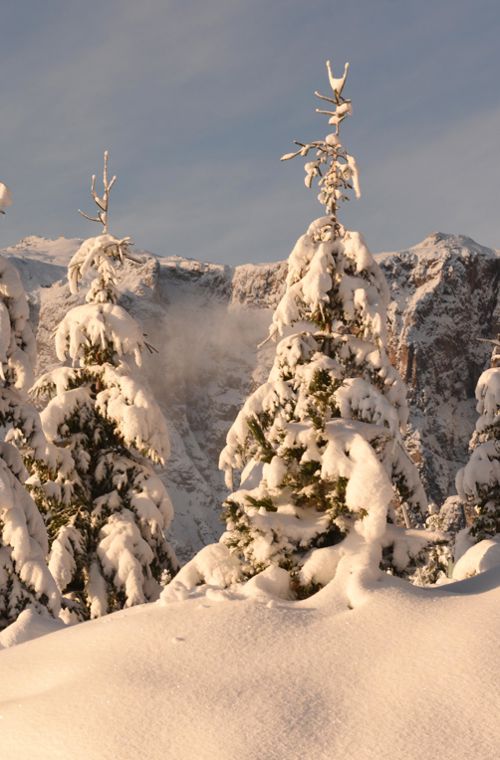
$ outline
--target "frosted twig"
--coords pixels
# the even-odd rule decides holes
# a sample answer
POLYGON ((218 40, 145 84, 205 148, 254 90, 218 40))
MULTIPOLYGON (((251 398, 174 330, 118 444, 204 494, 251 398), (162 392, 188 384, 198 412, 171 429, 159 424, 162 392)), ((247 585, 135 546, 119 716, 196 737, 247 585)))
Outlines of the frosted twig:
POLYGON ((275 335, 276 335, 277 331, 272 332, 270 331, 269 335, 263 341, 258 344, 257 345, 257 349, 259 349, 263 347, 269 342, 274 339, 275 335))
POLYGON ((343 76, 340 78, 335 78, 331 66, 331 62, 327 59, 326 64, 329 80, 330 85, 334 93, 337 103, 340 103, 342 92, 344 87, 348 72, 349 66, 348 62, 345 63, 343 76))
POLYGON ((336 105, 337 103, 336 99, 323 95, 318 91, 314 91, 314 95, 320 99, 321 99, 336 105))
POLYGON ((107 150, 104 152, 103 175, 103 193, 101 198, 96 191, 96 174, 92 175, 91 180, 91 187, 90 192, 93 199, 99 210, 96 216, 93 217, 78 209, 79 213, 85 218, 91 221, 100 222, 103 226, 103 233, 108 234, 108 220, 109 198, 110 192, 117 179, 116 174, 108 181, 108 168, 109 154, 107 150))
POLYGON ((102 222, 101 218, 99 217, 92 217, 83 211, 79 209, 78 210, 78 211, 82 216, 91 221, 96 222, 102 222))

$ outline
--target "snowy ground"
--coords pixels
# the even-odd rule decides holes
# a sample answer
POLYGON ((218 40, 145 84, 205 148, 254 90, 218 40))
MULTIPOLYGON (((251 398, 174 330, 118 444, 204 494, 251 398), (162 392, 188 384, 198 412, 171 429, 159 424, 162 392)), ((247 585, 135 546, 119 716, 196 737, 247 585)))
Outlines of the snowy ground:
POLYGON ((39 638, 0 653, 0 757, 4 760, 136 760, 141 757, 150 760, 380 760, 491 760, 500 755, 499 699, 500 567, 473 578, 433 590, 421 590, 387 576, 364 594, 352 610, 334 582, 308 602, 290 603, 254 597, 244 600, 219 600, 216 594, 168 604, 138 607, 39 638))
MULTIPOLYGON (((337 581, 306 602, 289 603, 264 596, 236 600, 214 591, 183 601, 138 607, 72 628, 58 630, 0 652, 0 760, 300 760, 492 760, 500 755, 499 693, 500 567, 476 577, 427 591, 387 577, 355 598, 352 610, 337 581)), ((174 448, 169 485, 177 510, 177 541, 187 557, 219 533, 218 508, 223 490, 212 474, 225 428, 233 420, 253 371, 255 383, 267 361, 256 357, 255 345, 265 336, 268 318, 265 310, 246 312, 237 306, 261 293, 271 270, 248 267, 242 273, 230 307, 224 271, 193 262, 162 260, 156 291, 134 299, 136 288, 148 288, 147 277, 128 284, 132 306, 159 352, 147 367, 152 387, 168 414, 174 448)), ((9 250, 30 289, 35 316, 40 315, 39 345, 41 365, 50 365, 53 329, 66 305, 68 292, 57 280, 65 275, 65 263, 78 241, 56 241, 49 245, 35 237, 9 250)), ((15 629, 0 634, 0 648, 42 634, 49 627, 24 615, 15 629)), ((463 576, 476 569, 463 564, 463 576)))

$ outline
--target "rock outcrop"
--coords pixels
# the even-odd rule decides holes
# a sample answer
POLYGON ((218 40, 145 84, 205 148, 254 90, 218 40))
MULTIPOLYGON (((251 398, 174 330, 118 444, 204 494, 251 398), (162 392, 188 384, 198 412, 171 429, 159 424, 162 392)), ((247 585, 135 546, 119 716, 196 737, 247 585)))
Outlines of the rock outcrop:
POLYGON ((407 384, 411 413, 410 449, 421 466, 429 497, 440 502, 453 490, 455 472, 467 458, 468 441, 476 419, 474 395, 475 385, 491 354, 491 346, 484 339, 495 338, 500 329, 500 304, 498 290, 500 274, 500 258, 495 251, 479 245, 467 237, 435 233, 416 246, 398 253, 381 254, 377 257, 387 277, 393 301, 389 311, 390 346, 393 360, 407 384))

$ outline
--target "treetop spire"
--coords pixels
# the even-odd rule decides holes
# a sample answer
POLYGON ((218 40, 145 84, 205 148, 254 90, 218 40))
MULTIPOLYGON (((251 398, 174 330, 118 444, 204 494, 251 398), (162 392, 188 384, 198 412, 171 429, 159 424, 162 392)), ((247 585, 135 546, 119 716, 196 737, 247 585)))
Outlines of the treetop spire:
POLYGON ((311 188, 315 178, 318 178, 319 193, 317 198, 325 207, 327 215, 331 217, 334 229, 337 235, 341 233, 341 226, 337 219, 338 204, 342 201, 348 200, 348 191, 353 189, 356 197, 360 198, 360 191, 356 161, 343 147, 340 141, 340 126, 346 117, 352 114, 351 102, 342 95, 350 64, 345 62, 343 77, 334 77, 331 63, 328 59, 326 66, 332 95, 324 95, 315 90, 316 97, 332 106, 328 109, 316 108, 316 112, 329 116, 328 124, 334 126, 334 132, 327 134, 324 139, 303 143, 295 139, 294 143, 300 147, 297 151, 283 155, 280 160, 288 160, 297 156, 308 156, 310 151, 315 151, 315 159, 305 164, 305 186, 311 188))
POLYGON ((96 187, 96 175, 93 174, 91 180, 91 195, 98 208, 97 214, 94 218, 79 209, 79 213, 88 220, 103 224, 103 233, 108 234, 108 227, 109 199, 110 192, 117 179, 115 174, 109 181, 108 174, 108 169, 109 153, 106 149, 104 152, 103 171, 103 192, 102 197, 97 194, 96 187))
POLYGON ((89 271, 96 270, 97 274, 91 285, 86 297, 86 302, 103 303, 116 303, 118 298, 113 261, 119 261, 122 265, 126 258, 135 263, 140 263, 139 259, 130 252, 130 246, 134 244, 129 236, 119 239, 109 233, 109 199, 110 193, 116 181, 116 174, 109 179, 108 169, 109 155, 107 149, 104 153, 103 174, 103 191, 100 197, 96 190, 96 174, 92 175, 91 184, 91 195, 97 207, 97 212, 95 218, 79 209, 79 213, 88 220, 102 224, 103 230, 98 236, 90 238, 84 241, 71 260, 68 269, 68 277, 70 289, 73 294, 77 293, 82 280, 89 271))

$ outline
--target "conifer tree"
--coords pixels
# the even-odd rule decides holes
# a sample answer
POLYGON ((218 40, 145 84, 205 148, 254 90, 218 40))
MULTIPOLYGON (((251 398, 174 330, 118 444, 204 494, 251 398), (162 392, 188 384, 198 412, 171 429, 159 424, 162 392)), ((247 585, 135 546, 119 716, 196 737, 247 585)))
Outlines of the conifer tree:
POLYGON ((331 95, 316 94, 328 107, 317 111, 328 116, 334 130, 324 138, 307 143, 296 141, 298 150, 281 158, 312 157, 305 165, 307 188, 317 182, 326 215, 314 221, 298 240, 289 258, 286 291, 274 313, 269 337, 281 337, 268 381, 250 395, 230 430, 220 460, 229 489, 233 488, 233 470, 242 472, 239 488, 229 496, 223 508, 227 529, 221 540, 241 562, 241 578, 248 578, 275 564, 289 571, 296 593, 305 596, 326 582, 321 557, 330 562, 348 535, 358 535, 370 554, 372 567, 381 563, 394 572, 403 573, 427 541, 419 531, 407 529, 421 525, 426 499, 416 468, 407 455, 402 439, 408 416, 404 384, 386 356, 386 312, 388 289, 383 275, 359 233, 345 230, 338 217, 339 205, 352 189, 359 196, 357 163, 340 142, 340 125, 351 113, 351 102, 343 96, 348 63, 341 78, 335 78, 327 61, 331 95))
POLYGON ((96 192, 96 176, 92 176, 91 193, 98 209, 96 217, 84 216, 102 224, 102 233, 84 241, 69 263, 68 276, 71 293, 78 293, 86 279, 91 278, 84 304, 72 308, 58 326, 55 339, 58 360, 72 364, 58 367, 44 374, 34 386, 35 395, 50 399, 40 416, 48 439, 70 452, 75 464, 72 476, 73 498, 63 501, 49 494, 41 477, 33 485, 38 502, 45 514, 51 542, 49 567, 65 599, 72 616, 81 619, 100 616, 118 609, 154 600, 158 597, 161 586, 176 571, 177 561, 165 535, 173 515, 171 501, 152 464, 163 465, 170 451, 165 420, 152 395, 142 380, 139 371, 144 342, 139 326, 118 302, 117 270, 126 260, 138 261, 130 252, 130 238, 118 239, 108 231, 109 193, 117 177, 108 178, 108 156, 105 152, 102 197, 96 192))
MULTIPOLYGON (((27 391, 32 381, 32 369, 35 358, 35 343, 29 322, 29 306, 17 270, 2 256, 0 262, 0 424, 4 434, 0 443, 0 630, 14 622, 23 609, 32 608, 41 613, 58 614, 60 602, 59 593, 46 564, 48 549, 47 533, 41 516, 25 485, 27 475, 20 453, 10 440, 15 437, 23 439, 32 456, 50 460, 50 455, 40 425, 38 414, 28 400, 27 391)), ((4 214, 4 208, 11 203, 10 191, 0 182, 0 211, 4 214)))
POLYGON ((490 367, 482 373, 478 381, 475 392, 479 416, 470 443, 470 458, 466 465, 457 473, 456 482, 457 492, 466 504, 470 525, 470 535, 477 541, 500 534, 500 341, 493 341, 495 346, 490 367))

